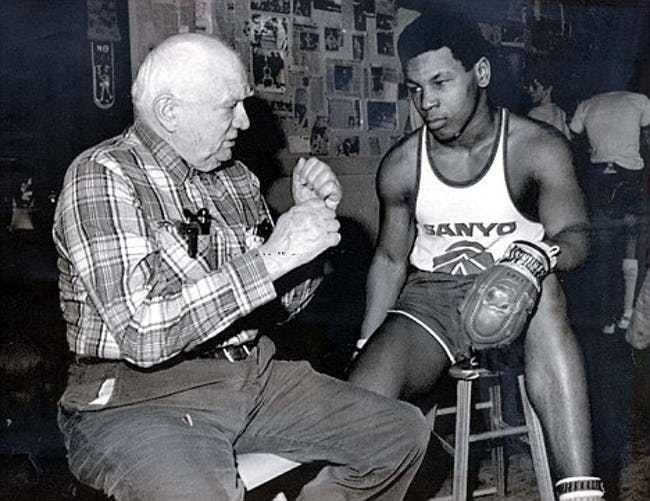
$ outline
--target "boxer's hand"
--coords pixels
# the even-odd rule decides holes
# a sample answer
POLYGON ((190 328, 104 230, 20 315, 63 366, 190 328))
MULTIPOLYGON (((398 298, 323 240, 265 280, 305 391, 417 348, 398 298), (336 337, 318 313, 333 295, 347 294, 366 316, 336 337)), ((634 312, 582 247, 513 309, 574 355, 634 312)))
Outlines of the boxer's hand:
POLYGON ((325 163, 314 157, 308 159, 300 158, 297 163, 293 171, 292 180, 292 193, 295 204, 299 205, 309 200, 316 199, 323 201, 328 209, 335 210, 342 198, 342 191, 341 186, 336 176, 330 167, 325 163))
POLYGON ((313 199, 296 205, 280 216, 273 231, 266 242, 258 249, 273 280, 278 278, 296 268, 311 261, 325 250, 338 244, 341 238, 339 232, 340 225, 335 216, 335 211, 327 207, 325 202, 319 199, 313 199))

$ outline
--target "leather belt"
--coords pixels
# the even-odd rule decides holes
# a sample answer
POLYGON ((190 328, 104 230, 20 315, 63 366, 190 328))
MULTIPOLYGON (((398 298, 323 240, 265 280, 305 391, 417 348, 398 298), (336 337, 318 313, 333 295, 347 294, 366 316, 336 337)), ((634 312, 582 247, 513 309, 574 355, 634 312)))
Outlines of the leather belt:
MULTIPOLYGON (((188 358, 198 358, 203 359, 210 358, 226 360, 232 363, 247 359, 252 353, 256 346, 256 342, 249 342, 238 345, 231 345, 213 348, 194 354, 188 358)), ((92 357, 75 357, 75 362, 84 365, 94 365, 108 363, 115 363, 122 362, 121 360, 107 359, 92 357)))
POLYGON ((248 342, 238 345, 231 345, 214 348, 201 352, 197 356, 197 358, 209 358, 224 359, 233 362, 244 360, 251 354, 256 345, 256 342, 248 342))

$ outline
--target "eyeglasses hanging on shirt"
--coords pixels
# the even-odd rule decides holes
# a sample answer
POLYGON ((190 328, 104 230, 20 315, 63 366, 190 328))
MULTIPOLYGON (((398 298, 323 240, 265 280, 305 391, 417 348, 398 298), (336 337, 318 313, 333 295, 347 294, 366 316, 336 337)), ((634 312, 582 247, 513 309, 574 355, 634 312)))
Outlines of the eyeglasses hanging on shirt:
MULTIPOLYGON (((184 208, 183 211, 184 221, 180 223, 179 232, 186 242, 188 247, 188 255, 192 258, 197 257, 198 245, 198 235, 210 235, 210 228, 213 217, 206 208, 201 208, 194 214, 190 209, 184 208)), ((259 239, 261 243, 265 242, 273 230, 273 226, 268 219, 265 219, 252 228, 252 234, 259 239)))
POLYGON ((188 246, 188 255, 193 258, 197 257, 198 243, 198 235, 210 235, 210 226, 213 218, 206 208, 201 208, 195 213, 185 207, 183 210, 183 215, 186 219, 185 221, 180 223, 180 234, 185 240, 188 246))

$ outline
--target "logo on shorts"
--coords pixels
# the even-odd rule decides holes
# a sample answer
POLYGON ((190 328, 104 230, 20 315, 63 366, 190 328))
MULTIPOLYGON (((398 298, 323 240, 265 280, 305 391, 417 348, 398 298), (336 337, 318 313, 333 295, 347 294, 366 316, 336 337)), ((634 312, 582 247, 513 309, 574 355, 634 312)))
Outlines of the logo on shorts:
POLYGON ((432 271, 447 273, 453 275, 468 275, 479 274, 494 264, 494 258, 491 253, 487 251, 485 247, 476 242, 470 241, 462 241, 450 245, 445 251, 445 253, 433 259, 433 267, 432 271))

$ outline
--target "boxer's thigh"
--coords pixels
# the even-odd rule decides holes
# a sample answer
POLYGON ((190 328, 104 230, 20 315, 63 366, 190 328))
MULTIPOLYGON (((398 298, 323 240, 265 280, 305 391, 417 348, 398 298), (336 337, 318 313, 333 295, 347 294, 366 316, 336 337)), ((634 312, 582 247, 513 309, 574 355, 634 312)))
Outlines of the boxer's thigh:
POLYGON ((560 354, 558 350, 565 356, 568 349, 571 353, 575 350, 576 340, 568 316, 566 296, 556 275, 552 274, 545 278, 537 307, 529 324, 525 339, 526 359, 529 360, 538 356, 547 359, 551 363, 556 354, 560 354))
POLYGON ((349 380, 355 384, 389 397, 409 399, 430 392, 443 371, 449 366, 449 356, 438 340, 433 337, 423 326, 406 316, 398 314, 389 314, 383 324, 372 336, 355 362, 349 380))
POLYGON ((118 500, 195 500, 216 499, 243 500, 243 490, 237 479, 232 447, 227 437, 196 412, 189 416, 183 410, 145 405, 136 405, 125 408, 68 414, 65 410, 60 415, 60 426, 66 440, 70 470, 81 482, 113 496, 118 500))

